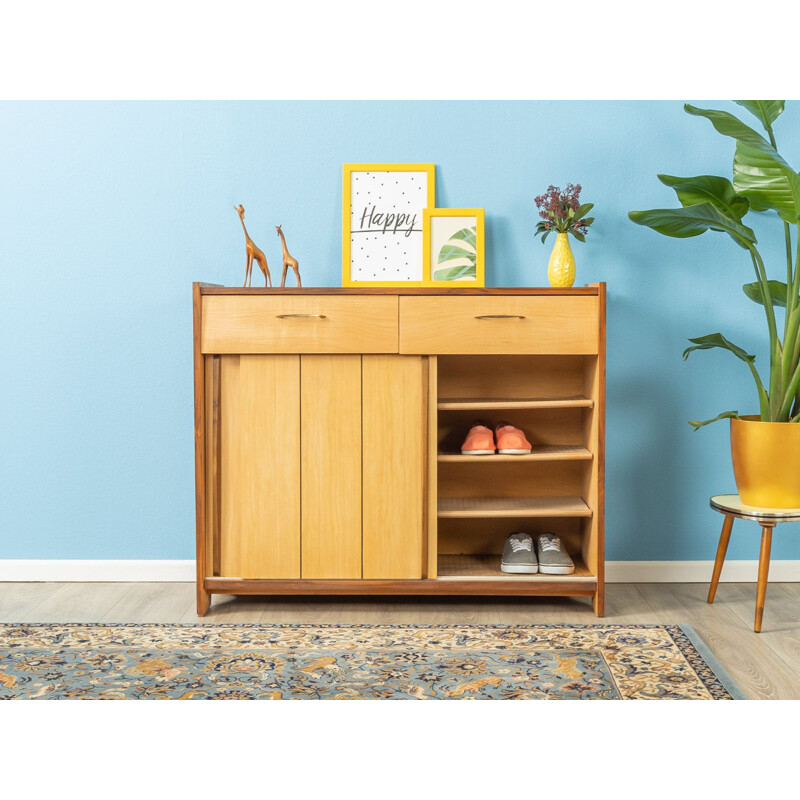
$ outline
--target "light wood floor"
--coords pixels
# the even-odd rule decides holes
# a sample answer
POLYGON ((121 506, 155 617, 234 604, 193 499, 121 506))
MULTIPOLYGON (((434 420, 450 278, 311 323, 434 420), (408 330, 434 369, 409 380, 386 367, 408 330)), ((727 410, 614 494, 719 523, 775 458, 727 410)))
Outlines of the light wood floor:
POLYGON ((426 599, 414 598, 259 598, 215 596, 209 615, 199 620, 194 611, 194 585, 187 583, 0 583, 0 622, 172 622, 195 623, 239 622, 288 623, 513 623, 558 622, 591 624, 597 622, 691 624, 748 697, 756 699, 800 699, 800 584, 769 584, 762 634, 752 632, 755 597, 755 584, 720 584, 714 605, 706 604, 707 584, 608 584, 605 619, 596 620, 587 600, 562 598, 505 599, 483 598, 426 599))

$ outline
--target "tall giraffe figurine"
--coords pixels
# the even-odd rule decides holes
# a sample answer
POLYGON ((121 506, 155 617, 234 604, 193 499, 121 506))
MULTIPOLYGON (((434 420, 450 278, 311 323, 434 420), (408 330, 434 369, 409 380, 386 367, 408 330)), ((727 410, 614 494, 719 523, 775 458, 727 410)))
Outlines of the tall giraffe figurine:
POLYGON ((276 228, 277 233, 281 240, 283 249, 283 266, 281 282, 281 288, 285 288, 285 283, 288 267, 292 267, 297 279, 297 286, 302 287, 299 269, 298 261, 289 254, 286 244, 284 235, 280 224, 276 228))
POLYGON ((256 261, 265 277, 265 286, 272 286, 270 273, 268 268, 266 256, 255 244, 249 236, 244 222, 245 210, 242 204, 234 207, 240 218, 246 241, 246 275, 243 287, 251 286, 252 278, 252 269, 253 261, 256 261))

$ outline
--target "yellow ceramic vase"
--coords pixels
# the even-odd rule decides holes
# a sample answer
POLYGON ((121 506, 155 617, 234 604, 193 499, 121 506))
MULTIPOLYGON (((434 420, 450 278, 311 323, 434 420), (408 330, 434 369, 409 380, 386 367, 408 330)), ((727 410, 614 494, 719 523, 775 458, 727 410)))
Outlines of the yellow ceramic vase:
POLYGON ((731 448, 735 482, 742 502, 748 505, 773 508, 800 508, 800 423, 778 422, 762 422, 758 416, 746 416, 739 419, 731 419, 731 448))
POLYGON ((551 287, 568 288, 574 284, 576 272, 575 260, 570 245, 567 233, 557 233, 556 241, 549 260, 548 269, 548 276, 551 287))

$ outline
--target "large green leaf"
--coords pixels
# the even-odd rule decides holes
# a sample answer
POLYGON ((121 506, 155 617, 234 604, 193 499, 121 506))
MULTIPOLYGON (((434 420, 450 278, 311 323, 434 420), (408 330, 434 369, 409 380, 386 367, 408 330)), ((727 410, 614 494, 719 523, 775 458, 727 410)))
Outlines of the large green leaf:
POLYGON ((723 419, 730 418, 739 418, 739 413, 736 411, 728 411, 720 414, 713 418, 702 421, 689 421, 689 424, 693 427, 695 431, 704 426, 723 419))
POLYGON ((661 182, 674 189, 683 207, 709 202, 724 214, 739 221, 748 212, 750 203, 746 198, 738 195, 730 181, 724 177, 705 175, 693 177, 681 177, 659 174, 658 177, 661 182))
POLYGON ((683 359, 686 360, 692 351, 719 348, 727 350, 746 363, 751 364, 755 361, 755 356, 746 352, 745 350, 729 341, 720 333, 716 333, 689 339, 694 345, 686 349, 683 354, 683 359))
POLYGON ((794 222, 800 217, 800 177, 789 168, 777 163, 774 158, 759 149, 741 142, 737 142, 733 163, 734 185, 736 189, 750 200, 751 206, 755 211, 776 210, 785 221, 794 222))
POLYGON ((780 157, 769 142, 759 133, 728 112, 697 108, 688 103, 684 105, 684 110, 691 115, 707 118, 719 133, 763 150, 763 152, 774 154, 779 160, 780 157))
POLYGON ((695 205, 674 209, 659 209, 629 212, 628 217, 636 223, 650 228, 665 235, 680 238, 686 238, 699 235, 710 229, 727 233, 741 246, 746 249, 748 243, 755 244, 757 240, 753 231, 720 211, 710 202, 703 202, 695 205))
MULTIPOLYGON (((769 291, 773 306, 780 307, 786 307, 787 293, 787 283, 775 280, 768 280, 769 291)), ((762 289, 760 281, 744 284, 742 288, 747 297, 760 305, 764 305, 764 301, 762 289)))
POLYGON ((763 136, 734 116, 726 112, 701 109, 687 104, 683 107, 690 114, 707 118, 718 132, 738 141, 734 161, 734 187, 737 192, 746 196, 755 210, 775 209, 785 221, 794 222, 800 218, 800 177, 763 136))
POLYGON ((784 110, 785 101, 781 100, 736 100, 735 102, 749 111, 760 120, 766 129, 770 128, 772 124, 784 110))
MULTIPOLYGON (((718 348, 729 351, 748 365, 757 388, 762 419, 770 419, 769 396, 765 389, 754 364, 755 356, 746 352, 745 350, 729 341, 720 332, 688 340, 694 345, 686 349, 682 355, 685 361, 693 351, 718 348)), ((699 423, 698 427, 702 425, 708 423, 699 423)))

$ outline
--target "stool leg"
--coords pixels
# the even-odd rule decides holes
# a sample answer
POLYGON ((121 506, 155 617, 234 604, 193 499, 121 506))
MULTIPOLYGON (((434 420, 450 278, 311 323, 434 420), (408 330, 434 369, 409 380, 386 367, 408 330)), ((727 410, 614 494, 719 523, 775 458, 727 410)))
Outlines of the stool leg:
POLYGON ((707 602, 711 604, 714 600, 729 543, 734 517, 730 515, 726 515, 724 520, 716 555, 707 602))
POLYGON ((756 606, 754 629, 755 632, 761 632, 763 615, 770 562, 770 558, 772 531, 772 526, 764 526, 762 529, 762 537, 759 561, 756 606))

